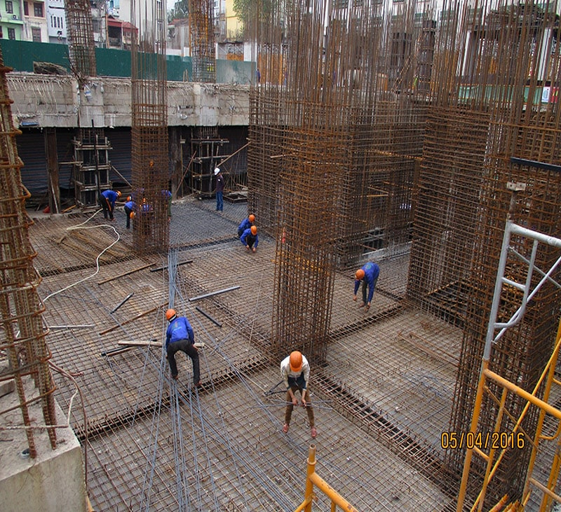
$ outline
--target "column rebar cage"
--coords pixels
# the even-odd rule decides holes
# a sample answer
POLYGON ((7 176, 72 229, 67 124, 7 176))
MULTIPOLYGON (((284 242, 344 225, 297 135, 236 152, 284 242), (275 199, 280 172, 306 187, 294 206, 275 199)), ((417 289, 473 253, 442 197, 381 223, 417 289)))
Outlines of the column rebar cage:
POLYGON ((133 223, 133 236, 135 249, 140 255, 155 252, 167 252, 169 241, 169 152, 167 114, 166 21, 165 4, 155 1, 145 5, 133 1, 131 8, 131 17, 135 25, 132 35, 132 123, 132 198, 135 203, 135 215, 133 223))
POLYGON ((193 75, 192 80, 196 82, 212 83, 216 82, 216 58, 213 14, 214 8, 213 2, 209 0, 199 0, 197 1, 189 0, 189 24, 190 46, 192 61, 192 71, 193 75))
MULTIPOLYGON (((249 208, 258 214, 262 226, 278 231, 279 180, 291 156, 291 129, 322 124, 326 142, 344 165, 339 181, 340 189, 332 199, 337 208, 334 251, 338 268, 357 264, 364 254, 380 248, 394 249, 410 241, 413 211, 413 188, 422 152, 424 124, 428 109, 426 84, 432 65, 436 33, 432 1, 419 5, 396 5, 393 15, 379 2, 363 2, 348 8, 320 1, 312 3, 278 5, 274 11, 261 14, 248 29, 248 36, 256 43, 257 79, 250 90, 250 147, 248 157, 249 208)), ((316 159, 323 159, 324 147, 317 144, 318 132, 309 132, 308 139, 311 154, 316 146, 316 159)))
POLYGON ((379 2, 365 2, 343 9, 330 2, 278 4, 273 11, 259 12, 247 32, 257 45, 257 78, 250 91, 250 147, 248 157, 249 209, 256 213, 260 226, 271 233, 277 240, 272 344, 275 359, 295 348, 302 349, 318 362, 323 360, 331 312, 331 290, 335 269, 358 264, 364 254, 382 248, 392 250, 408 243, 411 235, 413 188, 421 153, 427 107, 425 90, 414 85, 414 77, 421 64, 429 67, 434 43, 434 24, 416 22, 414 14, 421 7, 423 19, 431 20, 432 4, 396 6, 397 15, 391 16, 379 2), (391 73, 383 73, 386 64, 392 64, 391 73), (408 40, 408 45, 394 42, 408 40))
POLYGON ((87 0, 74 0, 65 3, 66 21, 68 43, 71 68, 81 86, 87 77, 95 77, 97 74, 96 68, 95 47, 93 32, 92 9, 91 2, 87 0))
POLYGON ((8 371, 0 376, 0 381, 14 380, 27 437, 30 457, 35 458, 37 453, 33 427, 40 428, 38 418, 30 418, 29 407, 32 403, 41 403, 44 422, 52 449, 56 448, 56 431, 48 425, 56 425, 56 415, 54 397, 54 384, 49 366, 50 353, 45 339, 47 332, 43 327, 42 315, 44 308, 37 291, 41 280, 33 265, 33 259, 36 254, 30 243, 28 229, 31 222, 25 211, 25 200, 30 196, 22 184, 20 170, 23 164, 18 154, 15 138, 20 133, 13 125, 10 99, 7 87, 6 74, 11 69, 4 66, 3 58, 0 51, 0 118, 3 126, 0 135, 0 187, 2 194, 0 201, 0 311, 2 326, 0 337, 0 353, 7 354, 8 371), (24 384, 25 376, 31 376, 35 382, 35 393, 26 392, 24 384))

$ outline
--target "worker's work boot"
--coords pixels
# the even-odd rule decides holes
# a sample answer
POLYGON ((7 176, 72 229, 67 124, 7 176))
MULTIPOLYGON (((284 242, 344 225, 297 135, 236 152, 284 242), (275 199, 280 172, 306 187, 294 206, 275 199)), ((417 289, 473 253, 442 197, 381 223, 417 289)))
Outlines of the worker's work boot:
POLYGON ((283 432, 286 433, 287 433, 289 429, 289 425, 288 424, 284 424, 283 428, 282 429, 283 432))

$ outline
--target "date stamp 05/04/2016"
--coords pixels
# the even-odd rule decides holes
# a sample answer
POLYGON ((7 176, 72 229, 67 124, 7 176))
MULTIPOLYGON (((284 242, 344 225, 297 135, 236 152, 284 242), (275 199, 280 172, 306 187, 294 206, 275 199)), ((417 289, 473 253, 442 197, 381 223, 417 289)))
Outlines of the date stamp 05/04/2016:
POLYGON ((441 432, 441 449, 471 449, 475 448, 482 449, 523 449, 525 445, 525 437, 523 432, 491 432, 485 433, 463 432, 441 432))

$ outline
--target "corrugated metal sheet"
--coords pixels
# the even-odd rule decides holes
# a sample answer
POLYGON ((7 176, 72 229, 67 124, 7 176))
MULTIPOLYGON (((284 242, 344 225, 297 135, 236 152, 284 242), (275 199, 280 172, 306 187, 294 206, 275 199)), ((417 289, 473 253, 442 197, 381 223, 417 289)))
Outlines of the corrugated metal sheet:
MULTIPOLYGON (((16 138, 19 154, 24 163, 22 170, 22 181, 26 187, 37 200, 46 198, 48 182, 47 177, 44 135, 40 129, 24 129, 22 135, 16 138)), ((131 130, 126 127, 116 129, 105 129, 105 135, 110 142, 112 148, 109 152, 109 158, 112 164, 127 181, 131 182, 132 167, 131 148, 131 130)), ((72 167, 69 163, 74 160, 74 147, 72 142, 78 131, 71 129, 57 129, 57 149, 59 164, 59 184, 62 194, 66 196, 73 196, 72 167)), ((225 148, 225 154, 231 154, 247 143, 247 127, 221 127, 219 131, 221 136, 228 139, 229 143, 225 148)), ((244 174, 247 170, 247 148, 228 161, 228 171, 237 174, 244 174)), ((110 177, 111 181, 118 185, 127 185, 116 172, 111 172, 110 177)), ((184 159, 187 163, 191 155, 184 153, 184 159)))
MULTIPOLYGON (((42 130, 24 128, 21 135, 16 138, 18 153, 24 164, 24 166, 21 171, 22 181, 24 185, 30 192, 35 199, 46 198, 48 188, 47 169, 44 134, 42 130)), ((74 160, 72 140, 76 131, 67 129, 65 130, 57 130, 57 151, 59 162, 70 161, 74 160)), ((59 185, 61 189, 69 189, 73 188, 71 181, 72 166, 68 165, 61 165, 59 169, 59 185)))
POLYGON ((57 153, 59 164, 59 186, 61 190, 73 190, 74 186, 72 179, 73 166, 65 163, 74 161, 74 146, 72 142, 78 132, 73 129, 65 129, 61 130, 57 129, 57 153))
POLYGON ((22 129, 22 135, 16 137, 16 142, 19 156, 25 165, 21 170, 21 175, 23 184, 33 196, 46 196, 48 184, 47 179, 46 162, 44 138, 42 131, 38 130, 30 130, 22 129))
MULTIPOLYGON (((105 129, 105 134, 113 149, 109 151, 109 159, 111 163, 125 179, 131 182, 131 172, 132 166, 131 151, 131 130, 127 128, 121 128, 117 129, 105 129)), ((111 172, 110 177, 111 181, 118 184, 126 185, 122 178, 115 172, 111 172)))

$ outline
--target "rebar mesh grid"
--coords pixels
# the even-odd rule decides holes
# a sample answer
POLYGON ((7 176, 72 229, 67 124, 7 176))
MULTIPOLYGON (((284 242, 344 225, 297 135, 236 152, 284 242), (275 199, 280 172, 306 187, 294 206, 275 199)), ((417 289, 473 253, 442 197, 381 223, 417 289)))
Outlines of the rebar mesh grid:
MULTIPOLYGON (((163 365, 161 348, 125 347, 119 341, 162 339, 167 298, 167 261, 161 256, 107 261, 92 279, 78 282, 94 272, 89 251, 68 260, 69 270, 46 276, 41 286, 47 304, 46 323, 52 326, 48 340, 57 364, 74 374, 85 398, 86 424, 80 408, 73 408, 73 427, 85 446, 88 462, 88 489, 93 506, 101 509, 123 507, 162 510, 170 507, 221 510, 293 510, 302 498, 301 482, 310 435, 305 412, 296 408, 288 437, 280 431, 284 410, 284 393, 271 393, 280 378, 277 361, 270 363, 270 341, 275 242, 263 234, 257 254, 248 253, 234 234, 244 206, 232 205, 232 211, 219 216, 210 202, 184 201, 173 205, 171 233, 176 233, 179 293, 174 306, 192 322, 196 340, 206 344, 201 354, 202 391, 195 395, 189 359, 178 356, 180 379, 176 389, 183 397, 173 406, 175 393, 170 394, 169 370, 163 365), (179 420, 183 434, 182 450, 173 443, 179 420), (188 491, 178 495, 176 475, 182 475, 182 488, 188 491), (214 296, 212 292, 240 287, 214 296), (132 297, 113 311, 132 292, 132 297)), ((353 278, 348 271, 335 274, 336 329, 331 333, 334 365, 312 370, 311 388, 318 430, 318 471, 359 509, 394 510, 397 502, 403 510, 447 510, 452 501, 447 492, 421 467, 424 460, 433 473, 443 470, 431 447, 430 429, 441 429, 443 405, 433 395, 453 385, 453 377, 442 370, 450 365, 432 356, 426 345, 417 353, 415 334, 440 337, 448 343, 458 334, 430 324, 432 319, 410 312, 401 318, 408 256, 388 260, 374 299, 372 314, 367 314, 352 301, 353 278), (431 426, 414 430, 412 412, 406 409, 396 429, 405 433, 418 447, 396 453, 389 435, 380 435, 379 426, 365 425, 361 413, 349 414, 349 404, 371 407, 391 424, 397 414, 391 400, 377 400, 365 364, 373 355, 360 352, 348 358, 359 363, 354 369, 341 361, 345 353, 377 336, 382 344, 396 342, 396 359, 388 358, 383 380, 395 378, 394 397, 405 397, 408 385, 419 388, 416 396, 431 426), (411 365, 424 364, 416 379, 392 373, 401 363, 397 354, 406 347, 412 350, 411 365), (376 331, 386 321, 395 326, 376 331), (402 330, 403 341, 395 330, 402 330)), ((68 231, 68 218, 38 222, 37 236, 55 229, 58 222, 61 235, 68 231)), ((118 210, 114 226, 123 236, 119 242, 123 251, 133 239, 124 227, 124 214, 118 210)), ((58 383, 57 399, 66 408, 75 389, 68 381, 58 383)), ((73 221, 83 223, 79 215, 73 221)))
POLYGON ((139 255, 154 252, 167 252, 169 241, 169 203, 171 195, 169 179, 169 158, 167 104, 166 28, 166 18, 165 5, 161 2, 155 2, 146 6, 138 2, 131 2, 131 18, 136 28, 132 32, 131 58, 132 103, 131 125, 132 147, 132 199, 135 203, 133 224, 134 246, 139 255))
MULTIPOLYGON (((6 77, 10 69, 6 68, 0 51, 0 118, 2 128, 0 134, 0 187, 2 194, 0 201, 0 316, 2 325, 0 341, 0 351, 3 359, 9 363, 4 366, 0 381, 14 380, 19 400, 19 406, 25 427, 30 457, 35 458, 37 453, 33 427, 57 425, 54 397, 55 388, 49 366, 50 352, 45 341, 46 332, 43 325, 44 307, 37 290, 41 280, 33 265, 33 260, 36 254, 30 241, 29 229, 31 222, 25 211, 25 200, 30 196, 22 184, 20 170, 23 164, 18 154, 15 138, 20 132, 14 128, 6 77), (23 378, 31 374, 37 389, 35 396, 26 393, 23 378), (41 403, 43 422, 29 415, 29 405, 41 403)), ((48 436, 52 449, 56 448, 56 432, 54 428, 47 428, 48 436)))

